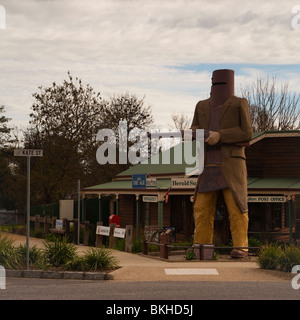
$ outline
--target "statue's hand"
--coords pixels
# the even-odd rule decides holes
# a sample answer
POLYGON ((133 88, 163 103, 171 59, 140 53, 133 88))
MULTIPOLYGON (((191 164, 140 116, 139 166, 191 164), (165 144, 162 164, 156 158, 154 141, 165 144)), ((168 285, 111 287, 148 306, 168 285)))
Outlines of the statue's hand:
POLYGON ((214 145, 218 143, 220 139, 220 133, 218 132, 213 131, 209 131, 209 137, 204 141, 206 142, 210 145, 214 145))

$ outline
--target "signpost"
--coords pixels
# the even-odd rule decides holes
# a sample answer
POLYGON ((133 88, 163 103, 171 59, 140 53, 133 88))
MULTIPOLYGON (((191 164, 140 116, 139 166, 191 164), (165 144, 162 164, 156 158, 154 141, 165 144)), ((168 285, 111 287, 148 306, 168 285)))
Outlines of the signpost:
POLYGON ((36 156, 40 157, 43 156, 43 150, 39 149, 15 149, 14 152, 14 156, 26 156, 27 158, 27 217, 26 221, 27 225, 26 250, 27 250, 26 255, 26 261, 27 271, 29 268, 29 244, 30 224, 30 159, 32 156, 36 156))

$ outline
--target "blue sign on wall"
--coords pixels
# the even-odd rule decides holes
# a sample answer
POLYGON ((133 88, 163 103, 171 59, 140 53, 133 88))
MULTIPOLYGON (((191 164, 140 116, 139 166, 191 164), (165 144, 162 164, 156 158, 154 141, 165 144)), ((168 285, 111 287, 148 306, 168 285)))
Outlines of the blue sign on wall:
POLYGON ((146 174, 133 174, 132 177, 132 188, 146 188, 146 174))

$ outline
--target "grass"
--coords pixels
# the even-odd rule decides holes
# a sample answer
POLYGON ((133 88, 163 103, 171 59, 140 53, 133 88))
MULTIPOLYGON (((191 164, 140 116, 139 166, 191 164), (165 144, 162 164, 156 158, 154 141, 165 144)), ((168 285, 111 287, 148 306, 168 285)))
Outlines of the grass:
POLYGON ((46 262, 51 265, 55 267, 62 267, 70 261, 76 258, 76 248, 74 244, 72 243, 68 243, 66 238, 64 237, 61 239, 57 238, 52 242, 45 242, 44 245, 44 250, 43 254, 46 262))
POLYGON ((8 237, 0 237, 0 265, 4 267, 6 269, 12 269, 19 268, 21 264, 20 257, 17 252, 14 246, 14 244, 12 240, 7 238, 8 237))
POLYGON ((257 261, 261 268, 271 270, 278 270, 287 272, 291 272, 292 268, 296 265, 300 265, 300 249, 293 245, 288 246, 286 245, 281 245, 277 243, 272 243, 261 248, 258 257, 257 261))
MULTIPOLYGON (((54 241, 46 241, 43 248, 40 249, 35 246, 29 248, 29 264, 31 269, 51 270, 88 271, 112 270, 118 268, 118 262, 109 249, 103 248, 91 248, 82 255, 80 257, 77 251, 77 247, 72 243, 67 242, 67 238, 55 238, 54 241)), ((0 234, 0 265, 7 269, 14 270, 26 268, 26 262, 27 250, 26 245, 22 245, 16 246, 12 240, 0 234)))

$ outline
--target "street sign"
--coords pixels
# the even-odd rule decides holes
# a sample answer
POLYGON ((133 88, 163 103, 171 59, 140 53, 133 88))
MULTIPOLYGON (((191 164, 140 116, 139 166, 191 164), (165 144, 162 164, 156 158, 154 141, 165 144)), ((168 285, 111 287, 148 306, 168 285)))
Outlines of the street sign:
POLYGON ((133 174, 132 177, 132 188, 146 188, 146 174, 133 174))
POLYGON ((156 196, 143 196, 143 202, 148 202, 157 203, 158 201, 158 197, 156 196))
POLYGON ((43 150, 39 149, 15 149, 14 152, 14 156, 43 156, 43 150))
POLYGON ((26 230, 27 228, 26 235, 26 265, 28 271, 29 269, 29 245, 30 225, 30 160, 32 156, 36 157, 36 156, 40 157, 43 156, 43 150, 39 149, 15 149, 14 152, 14 156, 22 156, 27 157, 27 194, 26 225, 26 230))

